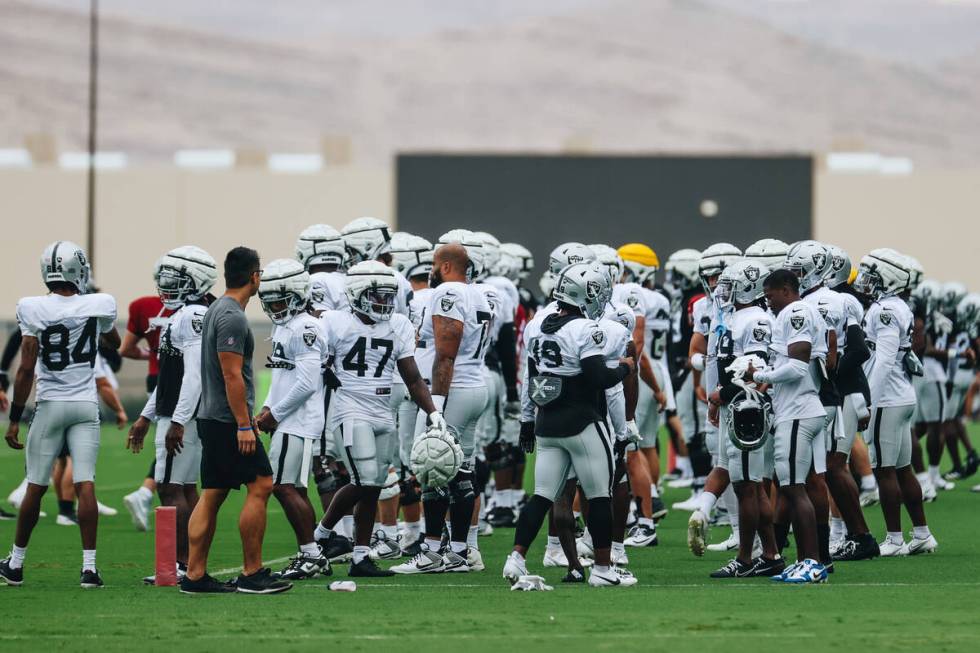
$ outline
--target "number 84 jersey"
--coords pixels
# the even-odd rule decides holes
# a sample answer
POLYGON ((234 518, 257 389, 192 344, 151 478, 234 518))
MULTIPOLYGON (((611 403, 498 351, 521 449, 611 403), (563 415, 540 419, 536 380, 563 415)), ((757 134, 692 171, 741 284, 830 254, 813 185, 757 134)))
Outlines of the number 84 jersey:
POLYGON ((393 314, 390 320, 367 325, 349 309, 345 311, 327 311, 319 317, 327 336, 328 355, 332 357, 331 367, 341 384, 331 397, 328 429, 333 430, 346 419, 357 419, 375 423, 391 424, 390 400, 392 381, 397 361, 413 356, 415 349, 415 331, 409 319, 400 313, 393 314))
POLYGON ((484 293, 476 285, 457 282, 444 282, 429 293, 419 329, 418 351, 416 358, 421 375, 430 382, 435 358, 435 343, 433 327, 433 316, 440 316, 463 323, 463 331, 459 349, 455 361, 451 388, 484 387, 486 382, 482 372, 483 361, 492 337, 493 313, 484 293))
POLYGON ((116 318, 116 301, 109 294, 96 294, 65 296, 55 294, 23 298, 18 302, 16 314, 22 335, 37 338, 39 346, 37 369, 37 400, 78 401, 97 402, 95 373, 99 336, 113 328, 116 318))

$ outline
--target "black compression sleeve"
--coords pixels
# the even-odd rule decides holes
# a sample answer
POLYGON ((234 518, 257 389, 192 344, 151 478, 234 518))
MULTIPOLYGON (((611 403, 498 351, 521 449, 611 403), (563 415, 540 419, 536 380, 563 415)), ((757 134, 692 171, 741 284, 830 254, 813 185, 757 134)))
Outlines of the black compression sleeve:
POLYGON ((0 370, 5 371, 9 371, 12 363, 21 345, 22 339, 22 335, 19 329, 13 332, 7 342, 0 360, 0 370))
POLYGON ((847 328, 847 344, 841 357, 838 363, 837 374, 839 378, 850 378, 862 364, 870 358, 870 351, 865 340, 864 332, 859 325, 852 325, 847 328))
POLYGON ((580 362, 583 373, 590 383, 603 389, 607 389, 612 387, 623 380, 629 374, 629 368, 624 362, 615 368, 609 368, 606 364, 604 357, 600 355, 595 355, 581 360, 580 362))
POLYGON ((507 401, 518 401, 517 385, 516 336, 513 321, 502 325, 495 348, 505 383, 507 401))

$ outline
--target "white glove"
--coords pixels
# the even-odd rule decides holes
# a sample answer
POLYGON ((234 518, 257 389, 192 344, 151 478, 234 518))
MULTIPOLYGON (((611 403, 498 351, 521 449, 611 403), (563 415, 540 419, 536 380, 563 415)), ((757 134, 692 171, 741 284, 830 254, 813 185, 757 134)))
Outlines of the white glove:
POLYGON ((626 420, 626 438, 630 444, 639 444, 643 438, 639 431, 634 418, 634 420, 626 420))
POLYGON ((750 363, 755 370, 761 370, 766 368, 766 363, 762 358, 754 354, 738 356, 725 370, 732 373, 733 377, 733 381, 742 381, 750 363))
POLYGON ((511 591, 552 591, 553 587, 545 584, 543 577, 535 575, 524 575, 519 577, 518 581, 511 586, 511 591))
POLYGON ((430 427, 434 427, 440 430, 448 431, 448 427, 444 417, 440 411, 437 410, 427 415, 427 422, 430 427))

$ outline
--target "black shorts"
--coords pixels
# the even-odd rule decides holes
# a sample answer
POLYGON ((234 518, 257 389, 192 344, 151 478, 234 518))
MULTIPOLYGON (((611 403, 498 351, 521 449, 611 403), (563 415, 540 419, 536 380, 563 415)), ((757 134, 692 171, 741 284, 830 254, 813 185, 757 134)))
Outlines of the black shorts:
POLYGON ((250 483, 262 476, 272 477, 272 469, 266 452, 260 438, 256 437, 256 449, 252 455, 242 455, 238 448, 238 433, 236 424, 204 419, 197 419, 198 432, 202 446, 201 469, 201 489, 240 489, 242 485, 250 483))
POLYGON ((146 376, 146 390, 148 395, 153 393, 157 386, 158 376, 154 374, 146 376))

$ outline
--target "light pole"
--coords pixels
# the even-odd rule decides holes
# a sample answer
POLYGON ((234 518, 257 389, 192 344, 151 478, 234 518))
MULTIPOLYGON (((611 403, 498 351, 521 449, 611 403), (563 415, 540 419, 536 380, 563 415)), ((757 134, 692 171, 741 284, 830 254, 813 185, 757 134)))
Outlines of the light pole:
POLYGON ((87 175, 87 232, 86 251, 90 262, 94 259, 96 226, 95 218, 96 176, 95 162, 97 131, 97 92, 98 70, 98 0, 90 0, 89 84, 88 125, 88 151, 89 157, 87 175))

